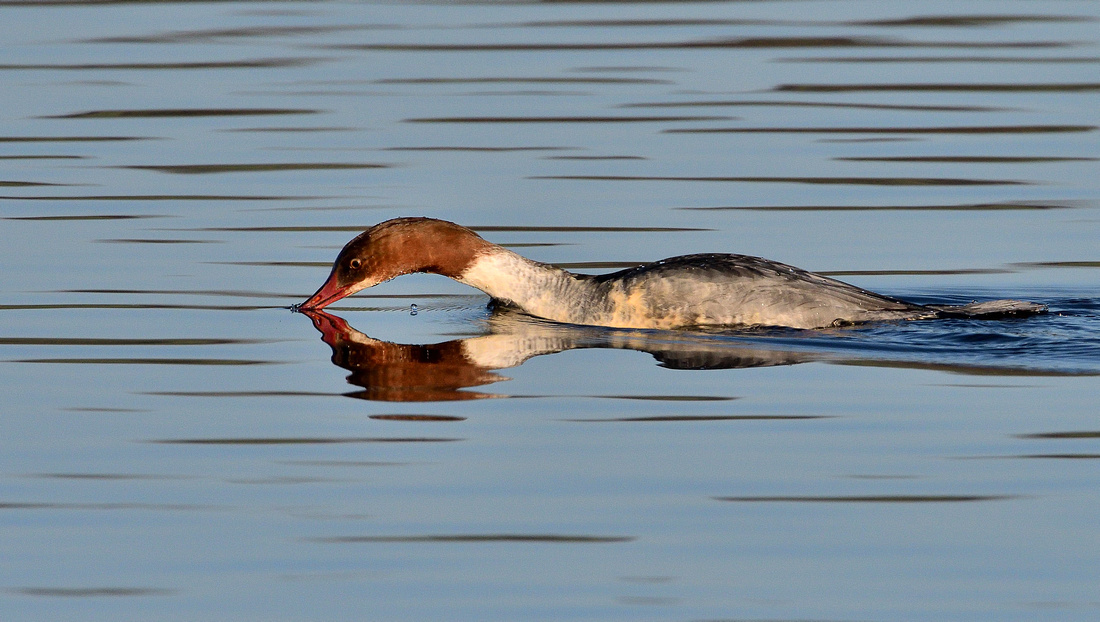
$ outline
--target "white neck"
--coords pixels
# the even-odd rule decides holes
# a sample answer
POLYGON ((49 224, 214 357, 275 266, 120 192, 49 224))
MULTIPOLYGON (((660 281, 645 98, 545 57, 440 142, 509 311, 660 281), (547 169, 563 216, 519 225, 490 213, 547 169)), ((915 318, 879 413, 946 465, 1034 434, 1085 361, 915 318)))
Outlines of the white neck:
POLYGON ((559 268, 529 260, 507 249, 496 247, 476 258, 456 280, 477 288, 496 299, 514 304, 530 314, 560 322, 575 323, 593 323, 593 313, 604 311, 593 283, 559 268))

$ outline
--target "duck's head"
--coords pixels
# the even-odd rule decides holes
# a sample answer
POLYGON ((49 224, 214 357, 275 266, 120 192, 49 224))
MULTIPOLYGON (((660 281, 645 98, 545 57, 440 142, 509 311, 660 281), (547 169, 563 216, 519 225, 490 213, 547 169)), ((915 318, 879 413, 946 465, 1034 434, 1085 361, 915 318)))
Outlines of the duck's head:
POLYGON ((329 277, 319 290, 296 308, 300 310, 317 310, 352 294, 404 274, 419 272, 431 272, 458 279, 477 255, 492 246, 471 230, 448 221, 426 218, 398 218, 381 223, 365 231, 346 244, 337 257, 329 277))

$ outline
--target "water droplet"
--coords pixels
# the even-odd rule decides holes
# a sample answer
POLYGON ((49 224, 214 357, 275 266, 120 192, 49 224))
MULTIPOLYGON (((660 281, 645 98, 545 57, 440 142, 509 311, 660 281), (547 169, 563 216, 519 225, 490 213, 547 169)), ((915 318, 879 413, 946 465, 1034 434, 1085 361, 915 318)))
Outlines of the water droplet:
POLYGON ((415 303, 410 305, 410 315, 412 316, 416 316, 418 312, 418 307, 415 303))

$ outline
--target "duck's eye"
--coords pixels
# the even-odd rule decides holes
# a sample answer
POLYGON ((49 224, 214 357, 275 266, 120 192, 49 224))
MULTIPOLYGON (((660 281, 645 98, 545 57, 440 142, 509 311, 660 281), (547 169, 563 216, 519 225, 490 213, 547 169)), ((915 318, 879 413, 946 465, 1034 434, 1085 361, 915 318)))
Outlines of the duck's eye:
POLYGON ((358 258, 354 258, 349 262, 349 266, 353 269, 359 269, 362 264, 362 260, 358 258))

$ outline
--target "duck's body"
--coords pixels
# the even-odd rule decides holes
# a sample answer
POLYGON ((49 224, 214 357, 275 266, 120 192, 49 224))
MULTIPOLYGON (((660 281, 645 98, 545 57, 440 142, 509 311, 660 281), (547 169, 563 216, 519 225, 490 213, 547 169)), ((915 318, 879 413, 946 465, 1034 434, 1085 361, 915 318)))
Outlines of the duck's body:
POLYGON ((918 317, 929 313, 926 309, 874 294, 850 285, 789 266, 750 256, 722 254, 700 254, 675 257, 605 275, 579 275, 531 261, 511 252, 492 254, 478 260, 458 280, 482 290, 494 298, 516 305, 532 315, 568 323, 633 328, 672 328, 714 325, 757 325, 815 328, 837 324, 918 317))
POLYGON ((376 225, 347 244, 338 257, 327 283, 300 307, 316 310, 348 295, 405 273, 435 272, 480 289, 495 300, 518 307, 529 314, 559 322, 613 327, 670 329, 691 326, 779 326, 797 328, 816 328, 873 321, 932 318, 946 314, 971 315, 970 309, 983 313, 1032 313, 1043 310, 1042 306, 1008 300, 956 308, 922 306, 883 296, 791 266, 756 257, 725 254, 701 254, 676 257, 601 276, 578 275, 550 265, 532 261, 498 245, 487 242, 471 230, 446 221, 423 218, 400 218, 376 225))

